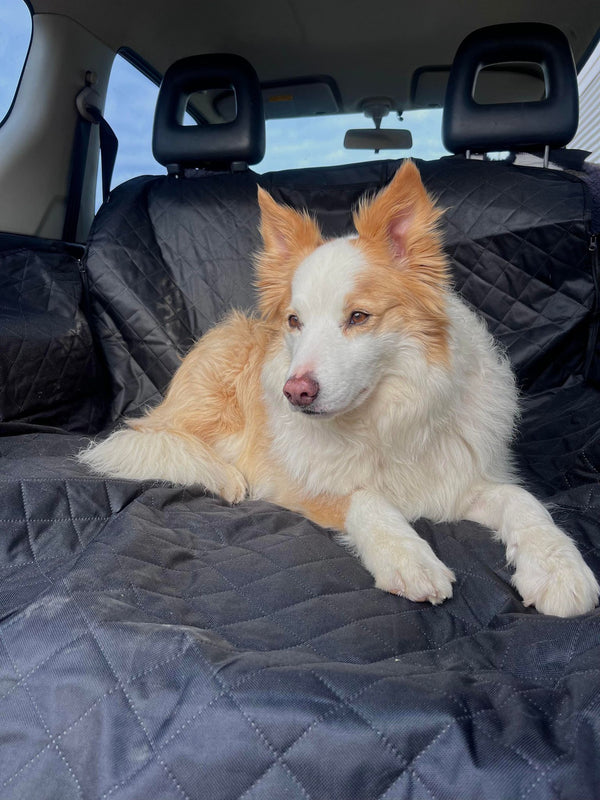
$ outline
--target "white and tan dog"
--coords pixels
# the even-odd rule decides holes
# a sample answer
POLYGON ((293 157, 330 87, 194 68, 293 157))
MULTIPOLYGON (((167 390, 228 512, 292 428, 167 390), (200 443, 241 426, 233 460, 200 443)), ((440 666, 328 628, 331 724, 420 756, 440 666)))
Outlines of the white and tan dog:
POLYGON ((408 160, 385 189, 360 205, 353 218, 358 236, 324 241, 313 218, 276 203, 267 192, 259 188, 264 248, 257 260, 260 318, 234 313, 204 336, 182 362, 161 405, 81 453, 79 458, 102 475, 202 485, 233 503, 249 494, 300 512, 318 524, 340 531, 382 589, 418 601, 439 603, 451 596, 454 576, 409 524, 421 516, 434 521, 473 520, 491 528, 506 546, 508 562, 515 567, 514 583, 526 603, 545 613, 567 616, 588 612, 597 604, 599 586, 569 537, 554 525, 546 509, 516 482, 511 470, 509 449, 517 407, 514 379, 508 363, 481 322, 452 291, 436 224, 440 214, 426 193, 416 167, 408 160))

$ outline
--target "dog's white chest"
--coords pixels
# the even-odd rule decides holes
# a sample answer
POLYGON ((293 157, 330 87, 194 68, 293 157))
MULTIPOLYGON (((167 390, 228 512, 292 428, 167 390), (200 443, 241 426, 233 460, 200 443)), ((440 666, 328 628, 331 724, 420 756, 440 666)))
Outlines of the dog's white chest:
POLYGON ((369 482, 375 456, 374 449, 370 443, 361 437, 350 440, 328 425, 326 421, 301 419, 290 419, 287 425, 272 430, 273 452, 278 462, 282 464, 293 482, 305 489, 308 495, 317 495, 323 493, 342 495, 348 494, 369 482))

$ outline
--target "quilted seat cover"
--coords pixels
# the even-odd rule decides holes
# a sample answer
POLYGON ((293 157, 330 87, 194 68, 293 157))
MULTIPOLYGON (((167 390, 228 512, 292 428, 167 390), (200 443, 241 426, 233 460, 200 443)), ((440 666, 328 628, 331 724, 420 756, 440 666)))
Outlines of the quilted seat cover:
MULTIPOLYGON (((401 162, 384 161, 326 169, 302 170, 267 174, 205 175, 185 180, 169 177, 135 179, 114 192, 109 203, 101 209, 90 238, 87 268, 100 341, 106 355, 113 386, 113 418, 136 411, 160 399, 181 358, 199 336, 231 308, 252 309, 255 300, 252 288, 252 255, 260 248, 256 186, 260 184, 280 201, 314 212, 327 237, 352 233, 351 209, 365 192, 373 192, 389 181, 401 162)), ((426 186, 446 211, 443 221, 447 251, 451 259, 457 289, 483 314, 490 328, 508 350, 523 386, 557 384, 582 368, 587 331, 595 296, 594 279, 590 269, 588 199, 582 182, 566 174, 532 168, 516 168, 503 164, 450 159, 418 163, 426 186)))
MULTIPOLYGON (((89 474, 72 458, 87 437, 68 431, 63 410, 47 406, 43 424, 17 415, 0 421, 0 799, 5 800, 283 800, 595 800, 598 796, 600 611, 568 621, 543 616, 524 606, 511 586, 502 547, 477 524, 434 525, 422 519, 416 527, 458 576, 453 599, 435 608, 376 591, 371 577, 331 534, 293 513, 259 501, 230 506, 200 488, 101 479, 89 474)), ((448 209, 443 221, 456 284, 507 347, 525 391, 516 455, 524 482, 554 507, 554 516, 573 536, 589 564, 600 576, 600 393, 582 375, 595 299, 585 188, 570 175, 453 160, 419 164, 426 183, 448 209)), ((105 414, 112 424, 159 398, 186 349, 231 306, 252 307, 250 255, 258 245, 255 187, 258 181, 280 200, 315 210, 327 235, 351 231, 349 208, 365 190, 373 190, 390 178, 398 164, 385 162, 354 167, 267 175, 201 176, 190 180, 142 177, 116 190, 97 218, 86 259, 91 309, 83 336, 94 336, 100 373, 111 377, 105 414)))

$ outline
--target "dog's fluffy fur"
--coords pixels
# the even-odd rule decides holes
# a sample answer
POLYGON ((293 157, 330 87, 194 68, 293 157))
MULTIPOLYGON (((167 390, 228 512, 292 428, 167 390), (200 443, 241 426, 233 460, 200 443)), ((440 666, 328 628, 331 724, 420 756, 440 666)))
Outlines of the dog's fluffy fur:
POLYGON ((257 260, 260 318, 234 313, 203 337, 183 361, 161 405, 81 453, 79 458, 100 474, 137 479, 159 479, 185 484, 199 484, 235 503, 248 494, 300 512, 319 524, 340 531, 374 577, 377 587, 417 601, 441 602, 452 595, 454 576, 409 523, 422 516, 435 521, 474 520, 492 529, 506 546, 508 561, 514 568, 514 583, 526 603, 545 613, 568 616, 590 611, 597 603, 599 586, 569 537, 555 526, 545 508, 516 483, 511 469, 509 448, 517 407, 513 372, 483 324, 450 289, 446 264, 436 226, 440 214, 425 191, 416 167, 408 160, 385 189, 361 203, 353 218, 358 236, 324 241, 314 219, 275 202, 269 194, 259 188, 263 249, 257 260))

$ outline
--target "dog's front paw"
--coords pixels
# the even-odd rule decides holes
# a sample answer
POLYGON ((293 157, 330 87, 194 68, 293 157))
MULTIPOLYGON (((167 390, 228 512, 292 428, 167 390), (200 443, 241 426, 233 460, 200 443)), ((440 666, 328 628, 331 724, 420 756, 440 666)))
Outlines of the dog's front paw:
POLYGON ((436 606, 452 596, 452 585, 455 580, 454 574, 434 553, 428 544, 422 540, 408 540, 398 538, 389 542, 385 550, 372 566, 376 587, 385 591, 405 597, 414 602, 429 602, 436 606))
POLYGON ((540 613, 564 617, 571 617, 590 612, 598 603, 600 588, 596 579, 572 541, 558 529, 553 526, 546 526, 530 531, 527 542, 519 546, 515 559, 516 569, 513 579, 513 583, 521 595, 525 605, 533 605, 540 613))
POLYGON ((357 490, 352 496, 346 519, 346 533, 344 539, 360 557, 364 565, 374 577, 376 588, 405 597, 414 602, 429 602, 436 606, 452 596, 452 584, 455 580, 454 573, 439 560, 427 542, 419 536, 399 509, 388 502, 383 496, 368 490, 357 490))

